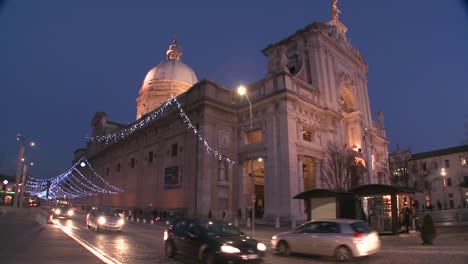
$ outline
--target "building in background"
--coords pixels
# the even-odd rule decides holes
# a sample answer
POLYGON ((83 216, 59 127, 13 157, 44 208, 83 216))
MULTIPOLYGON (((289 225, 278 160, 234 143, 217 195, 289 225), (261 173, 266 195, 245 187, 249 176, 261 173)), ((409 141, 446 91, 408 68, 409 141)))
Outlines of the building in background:
POLYGON ((382 112, 377 113, 378 121, 372 120, 366 76, 368 67, 361 55, 346 36, 347 28, 339 19, 335 9, 332 20, 328 23, 316 22, 296 31, 293 35, 269 45, 262 52, 267 58, 266 77, 247 85, 247 96, 238 95, 235 87, 225 87, 206 79, 199 81, 192 69, 181 61, 183 51, 175 40, 166 52, 166 59, 148 72, 140 88, 137 103, 137 120, 131 124, 125 125, 109 121, 106 113, 96 113, 92 121, 92 137, 86 148, 77 150, 75 156, 77 160, 84 155, 107 181, 126 191, 118 195, 101 195, 88 202, 122 207, 182 212, 188 215, 221 217, 225 212, 228 219, 239 212, 244 218, 255 203, 255 215, 266 220, 305 220, 304 202, 292 199, 295 195, 310 189, 323 187, 320 178, 325 161, 327 146, 332 143, 352 149, 365 169, 365 176, 360 184, 389 183, 387 141, 382 112))
POLYGON ((13 199, 15 194, 16 178, 13 176, 4 175, 0 175, 0 187, 1 185, 0 192, 0 205, 13 205, 13 199))
POLYGON ((389 155, 390 170, 392 175, 391 180, 393 184, 408 187, 413 187, 421 190, 423 193, 416 194, 414 203, 417 209, 427 209, 429 208, 434 210, 451 209, 466 207, 468 202, 468 167, 467 163, 468 155, 468 145, 454 147, 413 154, 408 151, 404 151, 399 149, 389 155))

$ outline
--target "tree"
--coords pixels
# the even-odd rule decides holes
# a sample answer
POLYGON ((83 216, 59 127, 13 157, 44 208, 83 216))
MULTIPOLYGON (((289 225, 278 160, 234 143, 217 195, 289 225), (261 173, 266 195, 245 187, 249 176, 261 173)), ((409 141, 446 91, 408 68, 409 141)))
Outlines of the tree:
POLYGON ((320 177, 322 184, 325 188, 341 191, 346 191, 354 187, 359 185, 362 181, 365 170, 359 160, 359 154, 346 146, 347 145, 341 146, 336 143, 329 143, 327 146, 325 156, 325 161, 321 169, 320 177))
POLYGON ((425 160, 422 160, 417 157, 413 156, 409 151, 405 151, 398 149, 389 155, 389 163, 391 174, 390 181, 392 185, 415 188, 421 190, 425 190, 425 191, 430 189, 429 181, 429 177, 437 168, 437 164, 427 164, 425 160))

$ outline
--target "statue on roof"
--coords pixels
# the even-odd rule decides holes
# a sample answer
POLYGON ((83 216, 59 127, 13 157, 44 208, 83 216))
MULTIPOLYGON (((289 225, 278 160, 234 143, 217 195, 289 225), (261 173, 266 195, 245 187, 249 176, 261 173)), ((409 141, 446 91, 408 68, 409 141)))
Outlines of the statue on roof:
POLYGON ((176 40, 174 40, 166 52, 167 57, 168 61, 169 59, 173 59, 180 60, 180 58, 182 54, 181 50, 179 45, 178 45, 176 40))
POLYGON ((333 20, 338 20, 339 14, 342 12, 338 9, 337 4, 338 0, 333 0, 331 7, 332 7, 332 16, 333 20))

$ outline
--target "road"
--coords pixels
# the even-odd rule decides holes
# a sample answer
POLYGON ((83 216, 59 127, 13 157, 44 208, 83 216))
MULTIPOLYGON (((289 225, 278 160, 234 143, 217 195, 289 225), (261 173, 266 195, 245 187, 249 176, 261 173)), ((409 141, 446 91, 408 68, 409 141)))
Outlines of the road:
MULTIPOLYGON (((107 232, 97 233, 86 228, 84 214, 77 214, 71 219, 60 219, 54 220, 54 224, 49 224, 44 227, 46 231, 55 232, 54 240, 60 237, 62 246, 45 239, 53 240, 44 235, 35 240, 35 236, 40 236, 41 232, 34 232, 24 233, 24 226, 16 226, 10 222, 14 220, 0 216, 0 225, 4 227, 8 224, 8 230, 0 229, 1 244, 0 251, 0 260, 3 255, 7 261, 1 263, 23 263, 27 261, 31 263, 89 263, 185 263, 180 259, 168 259, 164 257, 163 231, 165 227, 164 223, 153 224, 127 221, 125 228, 122 232, 107 232), (37 253, 48 248, 31 248, 19 251, 16 247, 25 245, 32 247, 56 247, 59 248, 43 256, 37 253), (23 233, 23 236, 17 236, 17 240, 8 247, 3 247, 11 238, 14 233, 23 233), (63 255, 58 258, 54 258, 50 255, 63 255), (3 234, 8 234, 10 238, 6 238, 3 234), (37 244, 39 240, 42 240, 41 244, 37 244), (22 257, 17 258, 15 254, 22 257), (5 223, 1 221, 10 221, 5 223)), ((415 234, 395 236, 382 236, 382 251, 372 256, 356 259, 348 263, 405 263, 409 264, 430 263, 468 264, 468 226, 461 226, 438 227, 439 235, 434 246, 422 246, 420 238, 415 234)), ((266 255, 264 263, 298 263, 335 263, 335 259, 313 256, 294 255, 286 258, 275 255, 269 248, 266 255)), ((269 246, 269 237, 276 232, 275 228, 258 226, 256 230, 256 238, 264 242, 269 246)), ((248 229, 241 227, 248 235, 248 229)))

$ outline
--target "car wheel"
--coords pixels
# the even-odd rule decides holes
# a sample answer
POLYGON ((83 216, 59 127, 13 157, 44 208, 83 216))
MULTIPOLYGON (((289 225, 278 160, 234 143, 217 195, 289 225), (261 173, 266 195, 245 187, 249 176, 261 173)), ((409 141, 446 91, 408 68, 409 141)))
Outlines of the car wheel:
POLYGON ((215 263, 214 260, 214 254, 208 251, 207 251, 205 252, 204 252, 202 256, 202 260, 201 263, 206 264, 211 264, 215 263))
POLYGON ((351 259, 352 259, 352 254, 349 248, 345 246, 341 246, 337 248, 335 252, 335 257, 336 257, 338 261, 343 261, 341 262, 347 261, 351 259))
POLYGON ((289 256, 291 252, 288 243, 284 241, 282 241, 278 244, 277 249, 277 253, 280 255, 285 256, 289 256))
POLYGON ((172 258, 173 256, 174 258, 175 253, 175 249, 174 245, 172 241, 169 240, 165 242, 165 253, 166 257, 172 258))

